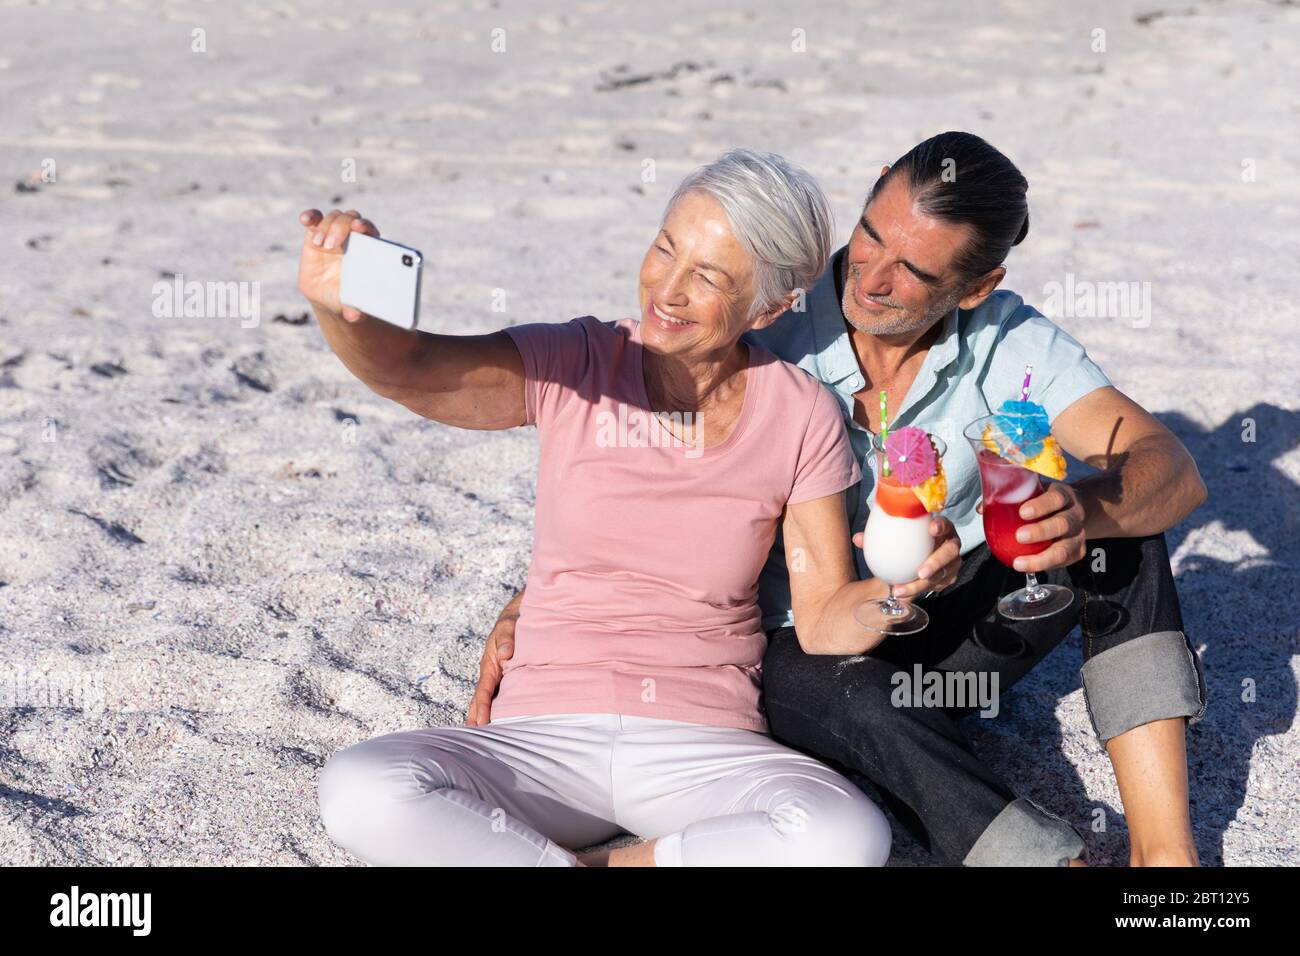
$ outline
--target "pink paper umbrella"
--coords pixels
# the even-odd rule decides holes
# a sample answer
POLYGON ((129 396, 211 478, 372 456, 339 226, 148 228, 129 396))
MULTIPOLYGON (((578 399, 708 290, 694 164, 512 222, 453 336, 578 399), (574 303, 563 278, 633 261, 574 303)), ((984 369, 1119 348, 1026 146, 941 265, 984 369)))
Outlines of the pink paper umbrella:
POLYGON ((892 471, 901 483, 908 486, 915 486, 932 477, 936 471, 936 459, 933 445, 923 429, 910 426, 893 430, 888 434, 885 444, 887 457, 892 471))

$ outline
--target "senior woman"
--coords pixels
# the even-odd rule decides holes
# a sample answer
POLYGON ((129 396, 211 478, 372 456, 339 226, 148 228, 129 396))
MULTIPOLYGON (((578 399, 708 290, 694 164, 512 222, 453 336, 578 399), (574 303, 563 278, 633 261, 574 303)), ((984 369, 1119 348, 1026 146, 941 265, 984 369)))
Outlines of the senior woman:
POLYGON ((318 782, 321 817, 333 841, 378 865, 883 865, 891 834, 881 811, 840 773, 768 737, 760 700, 760 666, 766 641, 756 601, 756 581, 781 523, 788 557, 800 639, 809 653, 862 654, 878 640, 853 621, 852 607, 885 591, 876 581, 855 581, 842 492, 860 479, 834 397, 806 373, 741 340, 742 333, 774 323, 825 268, 831 242, 828 204, 811 176, 773 154, 737 149, 688 176, 672 197, 639 273, 639 321, 582 319, 516 326, 490 335, 456 336, 401 330, 338 303, 339 256, 351 231, 379 235, 356 211, 306 212, 299 282, 338 358, 371 389, 430 419, 471 429, 537 426, 540 444, 534 552, 515 640, 488 725, 432 728, 389 734, 347 747, 329 759, 318 782), (643 844, 581 859, 572 852, 624 832, 641 835, 643 844))

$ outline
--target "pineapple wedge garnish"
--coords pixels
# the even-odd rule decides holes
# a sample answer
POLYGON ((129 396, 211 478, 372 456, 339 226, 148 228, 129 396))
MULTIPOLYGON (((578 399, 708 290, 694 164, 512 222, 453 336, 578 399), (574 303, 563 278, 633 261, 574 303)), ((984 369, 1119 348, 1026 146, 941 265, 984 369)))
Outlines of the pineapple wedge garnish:
POLYGON ((946 501, 947 491, 947 485, 942 463, 936 456, 936 473, 931 477, 920 484, 912 487, 913 492, 929 513, 936 513, 942 509, 946 501))
POLYGON ((1022 463, 1024 467, 1055 480, 1062 480, 1067 474, 1067 464, 1055 439, 1050 435, 1044 439, 1044 447, 1036 456, 1027 459, 1022 463))

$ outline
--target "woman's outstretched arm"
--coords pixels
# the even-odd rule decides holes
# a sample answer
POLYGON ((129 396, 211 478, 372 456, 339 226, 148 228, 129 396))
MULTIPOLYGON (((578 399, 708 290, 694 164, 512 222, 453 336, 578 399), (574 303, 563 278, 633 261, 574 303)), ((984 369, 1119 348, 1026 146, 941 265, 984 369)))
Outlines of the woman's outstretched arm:
POLYGON ((348 236, 356 231, 378 238, 379 230, 355 210, 324 213, 311 208, 299 216, 305 230, 299 270, 299 289, 310 302, 329 346, 349 370, 375 393, 395 401, 425 417, 448 424, 471 429, 501 429, 526 424, 523 363, 517 347, 505 332, 467 336, 443 335, 403 329, 340 304, 339 293, 343 253, 348 236))

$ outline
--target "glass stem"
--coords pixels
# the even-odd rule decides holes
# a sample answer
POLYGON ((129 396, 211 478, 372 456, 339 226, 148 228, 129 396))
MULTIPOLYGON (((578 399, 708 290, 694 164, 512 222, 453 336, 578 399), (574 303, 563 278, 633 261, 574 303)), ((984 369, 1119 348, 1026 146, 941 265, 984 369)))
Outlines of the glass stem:
POLYGON ((883 606, 884 613, 893 615, 897 615, 903 610, 901 605, 894 595, 894 585, 890 584, 888 587, 888 596, 883 606))
POLYGON ((1035 573, 1027 572, 1026 575, 1027 582, 1026 589, 1027 593, 1026 600, 1031 601, 1040 601, 1047 595, 1039 584, 1035 573))

